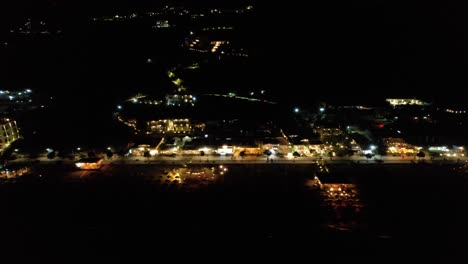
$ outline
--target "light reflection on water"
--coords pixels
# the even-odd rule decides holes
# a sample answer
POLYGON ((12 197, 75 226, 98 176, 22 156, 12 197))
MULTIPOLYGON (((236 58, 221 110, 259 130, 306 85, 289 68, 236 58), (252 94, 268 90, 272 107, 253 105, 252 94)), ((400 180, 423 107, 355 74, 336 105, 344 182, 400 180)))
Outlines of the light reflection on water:
POLYGON ((224 165, 217 165, 215 166, 195 166, 172 168, 163 172, 159 175, 155 175, 154 179, 158 184, 165 185, 173 185, 178 187, 183 190, 188 191, 194 190, 211 185, 217 182, 223 178, 224 174, 228 173, 228 168, 224 165))
POLYGON ((320 193, 322 205, 325 209, 326 213, 326 225, 332 228, 343 230, 355 230, 365 227, 364 210, 364 205, 361 199, 359 189, 355 184, 346 182, 346 183, 341 182, 323 183, 317 176, 312 179, 307 181, 306 186, 320 193))

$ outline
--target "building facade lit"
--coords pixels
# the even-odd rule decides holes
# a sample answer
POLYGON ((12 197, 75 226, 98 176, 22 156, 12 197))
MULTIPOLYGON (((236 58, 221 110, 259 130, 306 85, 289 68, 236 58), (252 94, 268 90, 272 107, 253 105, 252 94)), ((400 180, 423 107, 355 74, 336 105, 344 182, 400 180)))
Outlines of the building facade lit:
POLYGON ((400 99, 390 98, 385 100, 392 106, 409 105, 413 105, 422 106, 429 105, 429 103, 416 99, 408 99, 404 98, 400 99))
POLYGON ((200 132, 204 130, 205 126, 203 123, 194 123, 189 119, 164 119, 162 120, 153 120, 147 122, 147 134, 165 134, 169 133, 180 134, 188 134, 194 132, 200 132))
POLYGON ((166 96, 166 102, 167 106, 171 106, 194 105, 196 101, 196 97, 192 95, 186 94, 172 94, 166 96))
POLYGON ((417 154, 420 150, 422 148, 406 143, 405 139, 399 138, 384 138, 383 141, 387 149, 387 153, 390 154, 396 154, 401 155, 405 154, 408 155, 408 154, 412 155, 417 154))
POLYGON ((16 123, 16 121, 6 118, 5 118, 0 121, 0 151, 3 151, 8 147, 15 141, 21 138, 20 133, 20 132, 16 123))

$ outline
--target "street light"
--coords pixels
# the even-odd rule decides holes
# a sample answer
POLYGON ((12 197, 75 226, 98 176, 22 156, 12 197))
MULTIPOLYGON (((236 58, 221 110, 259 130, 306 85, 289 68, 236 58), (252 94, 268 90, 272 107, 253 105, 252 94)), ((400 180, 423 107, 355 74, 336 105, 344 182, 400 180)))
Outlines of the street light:
POLYGON ((323 108, 319 108, 320 113, 321 112, 324 112, 325 110, 325 108, 321 107, 323 108))
POLYGON ((376 146, 375 145, 371 145, 370 148, 372 151, 376 149, 376 146))
POLYGON ((296 107, 294 110, 295 113, 299 113, 300 109, 296 107))

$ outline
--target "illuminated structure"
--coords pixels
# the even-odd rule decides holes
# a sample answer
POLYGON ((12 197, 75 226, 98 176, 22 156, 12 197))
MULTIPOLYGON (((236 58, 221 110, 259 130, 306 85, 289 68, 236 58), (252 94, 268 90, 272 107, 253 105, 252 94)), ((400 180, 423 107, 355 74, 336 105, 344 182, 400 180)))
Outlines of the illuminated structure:
POLYGON ((5 118, 0 120, 0 151, 2 151, 6 149, 12 143, 17 140, 21 138, 19 130, 17 126, 16 121, 8 119, 9 118, 5 118))
POLYGON ((196 101, 196 97, 192 96, 194 95, 184 94, 173 94, 171 95, 167 95, 166 98, 166 102, 168 106, 173 106, 190 105, 194 105, 196 101))
POLYGON ((395 106, 404 105, 413 105, 422 106, 429 105, 429 103, 416 99, 386 99, 387 102, 391 105, 395 107, 395 106))
POLYGON ((31 170, 30 169, 29 167, 25 167, 7 168, 3 167, 0 171, 0 179, 8 179, 20 177, 25 175, 29 174, 31 170))
POLYGON ((85 159, 80 159, 79 161, 75 163, 76 167, 83 170, 97 170, 101 168, 103 161, 101 158, 83 158, 85 159))
POLYGON ((462 146, 454 146, 451 148, 446 147, 448 146, 430 146, 428 149, 429 152, 436 155, 448 157, 464 157, 465 155, 465 148, 462 146))
POLYGON ((156 20, 156 25, 152 27, 155 28, 169 28, 170 26, 170 24, 168 20, 158 20, 157 22, 156 20))
POLYGON ((339 128, 325 128, 317 127, 314 132, 319 134, 321 138, 333 136, 339 136, 343 134, 343 131, 339 128))
POLYGON ((163 120, 153 120, 147 122, 147 134, 164 134, 168 133, 183 134, 190 133, 196 131, 204 131, 205 125, 201 123, 199 124, 194 124, 188 119, 165 119, 163 120))
POLYGON ((387 148, 387 153, 392 154, 402 154, 400 155, 407 154, 414 154, 418 153, 421 148, 419 147, 414 146, 407 143, 401 138, 384 138, 383 141, 387 148))

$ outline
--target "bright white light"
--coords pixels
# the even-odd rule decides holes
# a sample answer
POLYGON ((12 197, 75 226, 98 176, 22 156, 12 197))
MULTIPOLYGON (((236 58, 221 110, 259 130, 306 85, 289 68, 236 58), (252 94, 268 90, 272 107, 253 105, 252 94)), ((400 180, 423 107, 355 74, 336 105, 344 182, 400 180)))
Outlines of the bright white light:
POLYGON ((123 106, 119 105, 116 107, 120 110, 123 108, 121 107, 123 106))
POLYGON ((150 154, 151 156, 155 156, 158 152, 157 150, 153 149, 154 150, 150 150, 150 154))
POLYGON ((295 108, 294 111, 296 113, 298 113, 300 111, 299 108, 295 108))
POLYGON ((371 150, 375 150, 376 148, 376 146, 375 145, 371 145, 370 148, 371 150))
POLYGON ((111 147, 108 147, 107 150, 111 150, 111 147))
POLYGON ((401 131, 399 130, 397 130, 397 133, 401 134, 401 131))
POLYGON ((319 110, 320 112, 324 112, 325 110, 325 108, 320 108, 319 110))
POLYGON ((134 98, 132 99, 133 103, 137 103, 138 101, 138 99, 136 98, 134 98))
POLYGON ((79 151, 82 149, 79 147, 76 149, 79 151))
POLYGON ((54 151, 52 149, 48 148, 45 150, 50 153, 50 152, 54 151))
POLYGON ((208 138, 208 134, 205 134, 205 138, 208 138))
POLYGON ((263 90, 261 90, 261 94, 264 94, 266 92, 263 90))

